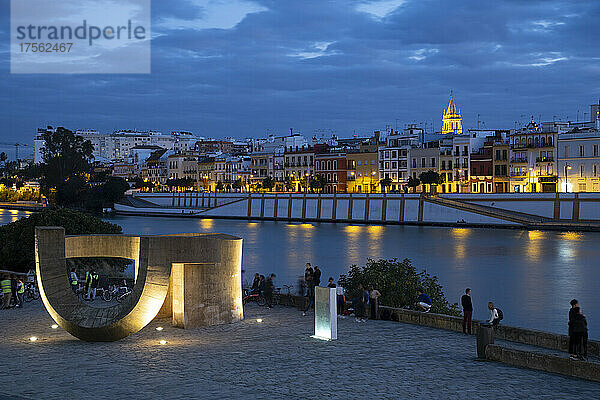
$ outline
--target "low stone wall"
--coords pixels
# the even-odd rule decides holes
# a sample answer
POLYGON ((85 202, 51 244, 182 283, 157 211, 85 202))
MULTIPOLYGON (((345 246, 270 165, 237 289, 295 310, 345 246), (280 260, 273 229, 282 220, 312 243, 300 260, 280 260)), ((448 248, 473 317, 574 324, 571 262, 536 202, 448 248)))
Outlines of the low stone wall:
POLYGON ((567 358, 536 353, 503 347, 496 345, 487 345, 485 351, 486 359, 515 366, 559 374, 600 382, 600 364, 574 360, 567 358))
MULTIPOLYGON (((515 327, 500 324, 495 330, 494 337, 497 339, 530 345, 553 350, 568 351, 568 336, 541 331, 515 327)), ((431 313, 424 313, 416 311, 380 306, 380 315, 382 319, 389 319, 395 321, 421 325, 460 332, 462 332, 462 317, 457 317, 431 313)), ((588 341, 588 355, 596 357, 600 357, 600 342, 596 341, 588 341)), ((478 321, 473 321, 473 333, 477 332, 480 322, 478 321)))

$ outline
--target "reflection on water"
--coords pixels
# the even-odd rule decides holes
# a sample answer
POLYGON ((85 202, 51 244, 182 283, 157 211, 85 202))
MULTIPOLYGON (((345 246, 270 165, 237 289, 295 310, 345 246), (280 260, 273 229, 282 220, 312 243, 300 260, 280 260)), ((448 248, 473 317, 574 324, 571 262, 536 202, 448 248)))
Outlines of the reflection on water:
MULTIPOLYGON (((487 317, 486 303, 493 300, 504 312, 506 324, 565 333, 570 299, 577 298, 587 316, 591 338, 600 338, 600 312, 595 310, 600 302, 600 275, 597 271, 597 261, 600 257, 600 233, 549 232, 513 230, 399 226, 376 226, 337 224, 290 224, 283 222, 249 222, 241 220, 205 220, 174 218, 148 218, 128 216, 116 216, 107 219, 122 226, 125 233, 159 234, 185 232, 220 232, 243 237, 243 266, 247 280, 256 272, 267 274, 273 272, 277 274, 276 285, 293 284, 297 291, 297 280, 303 273, 305 263, 310 262, 323 270, 323 283, 330 276, 336 279, 353 264, 364 265, 368 258, 409 258, 419 270, 424 269, 438 277, 450 302, 457 302, 467 286, 473 289, 472 295, 475 308, 474 317, 480 319, 487 317)), ((0 221, 6 223, 12 221, 13 213, 0 213, 0 221)))

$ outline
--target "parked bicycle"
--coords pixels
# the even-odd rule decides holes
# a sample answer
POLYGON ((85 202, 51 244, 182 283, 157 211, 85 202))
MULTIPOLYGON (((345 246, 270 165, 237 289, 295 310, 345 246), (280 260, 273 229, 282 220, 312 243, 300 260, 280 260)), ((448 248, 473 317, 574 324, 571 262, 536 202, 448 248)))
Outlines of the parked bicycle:
POLYGON ((23 295, 23 300, 26 302, 30 302, 34 300, 40 299, 40 295, 38 290, 37 285, 36 285, 32 283, 27 283, 24 294, 23 295))
POLYGON ((244 292, 243 299, 242 298, 243 302, 244 305, 250 302, 256 302, 259 306, 263 306, 266 304, 266 300, 263 295, 259 292, 250 292, 247 288, 244 292))
POLYGON ((292 285, 284 285, 281 287, 275 288, 274 292, 273 293, 273 304, 276 305, 280 305, 281 303, 281 295, 289 297, 287 298, 291 297, 291 291, 293 287, 292 285), (282 293, 282 288, 284 291, 284 293, 282 293))
POLYGON ((125 284, 123 286, 115 285, 109 285, 109 288, 103 291, 102 295, 102 299, 107 302, 108 302, 114 299, 118 302, 122 302, 125 298, 131 294, 132 290, 125 284))

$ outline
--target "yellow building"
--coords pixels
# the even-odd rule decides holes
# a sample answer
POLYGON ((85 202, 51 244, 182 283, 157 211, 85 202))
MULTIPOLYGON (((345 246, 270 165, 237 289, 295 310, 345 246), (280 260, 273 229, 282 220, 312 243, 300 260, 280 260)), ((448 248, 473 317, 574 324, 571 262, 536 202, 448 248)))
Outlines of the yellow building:
POLYGON ((451 94, 450 102, 448 107, 443 116, 443 122, 442 133, 445 134, 451 133, 462 134, 463 131, 462 126, 462 118, 460 112, 460 110, 456 108, 453 98, 453 95, 451 94))
POLYGON ((379 185, 378 152, 375 145, 374 147, 374 151, 351 153, 346 153, 347 165, 347 192, 352 193, 374 193, 382 191, 379 185))

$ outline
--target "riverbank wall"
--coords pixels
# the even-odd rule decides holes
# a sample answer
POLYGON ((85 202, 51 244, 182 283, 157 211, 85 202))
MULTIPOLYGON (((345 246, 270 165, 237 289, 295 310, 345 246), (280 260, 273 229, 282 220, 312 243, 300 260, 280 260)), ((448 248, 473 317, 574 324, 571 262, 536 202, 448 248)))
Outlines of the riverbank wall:
MULTIPOLYGON (((600 364, 596 362, 590 362, 568 359, 568 336, 541 331, 509 326, 500 324, 495 330, 494 335, 495 339, 527 345, 532 347, 564 352, 565 357, 532 351, 511 348, 495 344, 487 345, 485 352, 487 360, 498 362, 519 367, 532 369, 600 382, 600 364)), ((379 306, 379 317, 383 320, 419 325, 462 333, 462 317, 422 312, 383 306, 379 306)), ((300 308, 305 308, 308 302, 307 297, 280 295, 280 304, 300 308)), ((588 340, 588 355, 596 359, 600 357, 600 341, 588 340)), ((472 329, 475 334, 480 326, 480 321, 473 321, 472 329)))
POLYGON ((40 203, 30 202, 0 202, 0 209, 12 210, 27 211, 41 211, 47 208, 48 206, 44 204, 40 203))
POLYGON ((337 222, 350 223, 461 226, 600 231, 600 193, 585 193, 479 194, 448 194, 430 197, 418 194, 363 194, 243 193, 176 192, 172 193, 135 193, 129 202, 114 204, 117 214, 151 216, 171 216, 205 218, 218 218, 305 222, 337 222))

